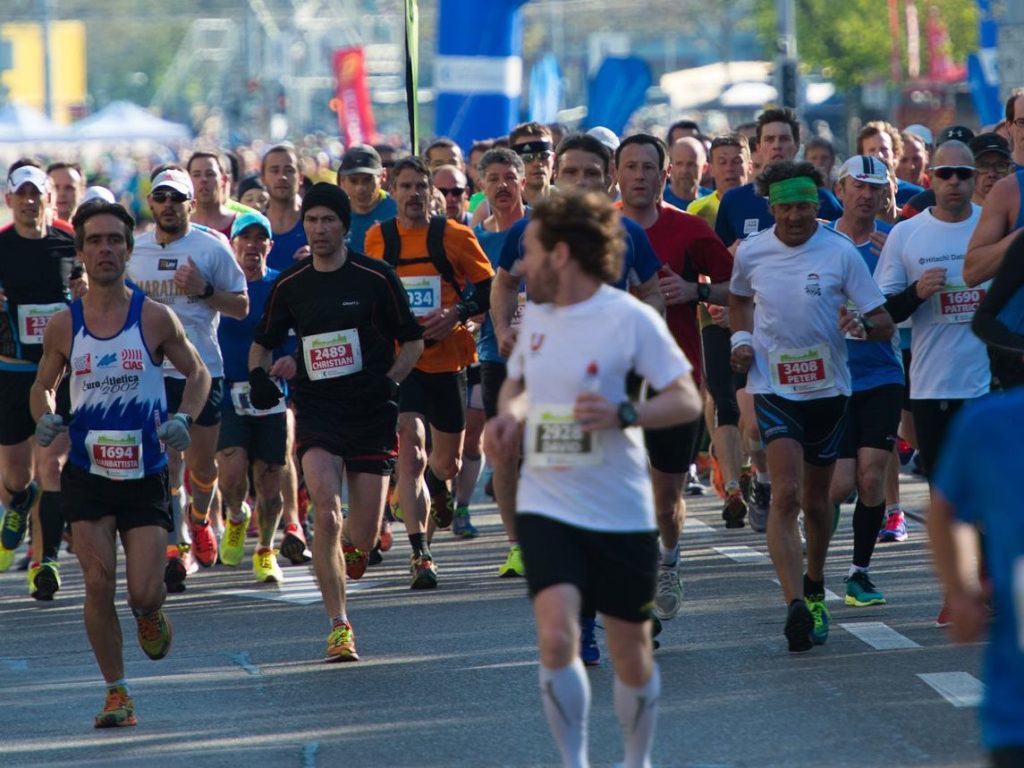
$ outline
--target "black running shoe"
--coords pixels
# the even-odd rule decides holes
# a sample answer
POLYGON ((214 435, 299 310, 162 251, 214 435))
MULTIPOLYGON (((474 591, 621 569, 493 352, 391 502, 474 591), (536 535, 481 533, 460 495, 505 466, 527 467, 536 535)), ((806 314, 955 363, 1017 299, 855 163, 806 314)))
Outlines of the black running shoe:
POLYGON ((784 633, 788 641, 790 653, 802 653, 811 650, 814 644, 811 638, 811 633, 814 628, 814 618, 803 599, 793 600, 789 607, 784 633))

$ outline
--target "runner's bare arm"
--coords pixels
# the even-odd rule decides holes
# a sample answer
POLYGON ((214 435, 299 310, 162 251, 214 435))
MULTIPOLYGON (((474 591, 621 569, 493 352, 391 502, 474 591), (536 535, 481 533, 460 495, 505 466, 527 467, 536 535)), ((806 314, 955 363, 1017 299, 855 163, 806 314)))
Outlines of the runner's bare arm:
MULTIPOLYGON (((700 416, 702 405, 700 395, 692 376, 687 374, 676 379, 656 395, 648 400, 634 404, 637 416, 636 425, 649 429, 663 428, 691 422, 700 416)), ((611 402, 596 392, 583 392, 577 398, 574 408, 574 416, 586 432, 604 429, 617 429, 621 427, 618 412, 619 404, 611 402)))
POLYGON ((949 634, 958 642, 971 642, 981 638, 988 615, 975 564, 978 554, 978 531, 969 525, 959 522, 955 519, 953 506, 940 492, 933 493, 927 520, 927 527, 936 569, 953 616, 949 634))
POLYGON ((523 380, 519 379, 506 378, 499 392, 498 414, 512 416, 516 421, 521 422, 525 419, 527 411, 527 400, 525 394, 525 384, 523 380))
POLYGON ((198 416, 208 397, 211 384, 210 374, 195 348, 187 339, 183 327, 175 314, 165 306, 147 300, 143 305, 142 324, 146 337, 157 341, 156 350, 170 361, 178 372, 185 376, 185 384, 178 412, 186 414, 194 418, 198 416))
POLYGON ((401 343, 398 352, 394 362, 388 371, 386 376, 399 383, 407 377, 422 353, 424 348, 424 343, 422 339, 401 343))
POLYGON ((490 305, 490 312, 495 331, 495 335, 500 347, 499 352, 502 356, 507 357, 511 350, 515 340, 515 331, 511 325, 512 319, 517 308, 520 279, 503 268, 499 267, 491 284, 490 305))
POLYGON ((63 310, 51 319, 44 332, 42 357, 38 365, 36 378, 30 390, 30 408, 33 419, 37 421, 45 414, 54 413, 56 409, 56 391, 68 366, 68 358, 70 354, 71 332, 71 319, 70 310, 63 310))
POLYGON ((1016 230, 1008 231, 1012 225, 1010 215, 1014 200, 1019 201, 1018 184, 1015 174, 1001 180, 994 185, 984 207, 977 225, 970 240, 963 265, 963 278, 968 287, 973 287, 994 276, 1002 262, 1007 248, 1017 234, 1016 230))
POLYGON ((637 297, 650 306, 661 315, 664 316, 666 309, 665 297, 662 294, 659 282, 659 274, 655 273, 652 277, 637 286, 636 291, 637 297))

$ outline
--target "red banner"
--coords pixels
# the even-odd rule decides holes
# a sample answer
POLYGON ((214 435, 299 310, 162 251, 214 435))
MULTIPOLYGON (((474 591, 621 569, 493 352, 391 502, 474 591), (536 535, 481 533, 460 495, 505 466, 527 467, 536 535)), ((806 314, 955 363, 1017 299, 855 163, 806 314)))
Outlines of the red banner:
POLYGON ((339 132, 346 145, 375 143, 377 137, 367 83, 364 50, 358 47, 337 50, 333 57, 333 66, 337 82, 335 102, 334 106, 338 116, 339 132))

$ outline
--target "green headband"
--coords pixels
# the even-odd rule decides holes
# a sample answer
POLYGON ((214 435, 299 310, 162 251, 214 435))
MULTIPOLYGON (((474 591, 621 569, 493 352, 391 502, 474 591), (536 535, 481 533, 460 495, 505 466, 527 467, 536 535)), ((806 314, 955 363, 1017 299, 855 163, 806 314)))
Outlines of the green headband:
POLYGON ((809 202, 817 204, 819 200, 817 184, 811 178, 804 176, 799 176, 772 183, 769 187, 769 205, 809 202))

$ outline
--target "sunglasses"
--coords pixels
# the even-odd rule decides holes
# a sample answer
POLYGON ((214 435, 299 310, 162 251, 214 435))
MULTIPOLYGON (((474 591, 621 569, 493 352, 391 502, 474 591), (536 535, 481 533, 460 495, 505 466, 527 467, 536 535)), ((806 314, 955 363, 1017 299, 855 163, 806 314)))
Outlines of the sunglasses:
POLYGON ((1006 175, 1010 172, 1011 168, 1010 164, 1005 162, 989 163, 979 162, 975 164, 977 172, 985 173, 993 171, 1000 175, 1006 175))
POLYGON ((446 197, 451 196, 460 197, 464 195, 466 191, 466 187, 437 187, 435 188, 446 197))
POLYGON ((954 175, 961 180, 967 180, 973 178, 976 169, 971 166, 935 166, 930 169, 931 173, 943 180, 950 180, 954 175))
POLYGON ((189 198, 185 195, 179 192, 173 191, 157 191, 151 193, 151 197, 154 202, 161 204, 170 201, 178 204, 186 202, 189 198))
POLYGON ((524 164, 528 164, 535 161, 548 161, 553 155, 552 151, 548 150, 544 150, 539 152, 526 152, 518 153, 524 164))

